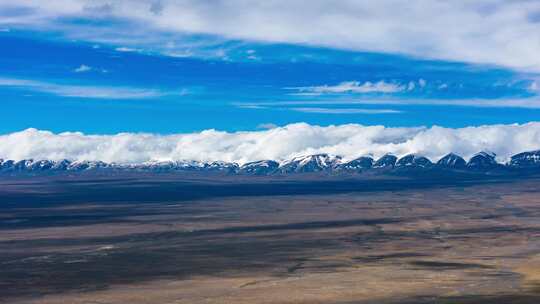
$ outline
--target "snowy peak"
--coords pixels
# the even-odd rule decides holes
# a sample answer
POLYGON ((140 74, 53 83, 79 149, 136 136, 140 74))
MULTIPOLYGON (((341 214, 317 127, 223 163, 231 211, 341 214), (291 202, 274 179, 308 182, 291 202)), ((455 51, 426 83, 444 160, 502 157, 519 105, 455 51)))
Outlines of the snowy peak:
POLYGON ((324 154, 319 154, 296 157, 280 164, 273 160, 265 160, 250 162, 240 166, 238 164, 220 161, 211 162, 187 161, 152 161, 136 164, 125 164, 107 163, 100 161, 71 161, 66 159, 57 161, 24 159, 16 161, 0 159, 0 174, 14 174, 25 173, 38 174, 93 171, 110 172, 189 172, 230 174, 264 175, 298 173, 337 173, 341 172, 360 173, 372 170, 376 173, 393 173, 408 168, 422 169, 422 171, 428 171, 433 168, 439 170, 454 170, 479 172, 491 172, 505 170, 509 172, 519 173, 521 168, 530 169, 540 169, 540 150, 525 152, 514 155, 507 164, 500 164, 496 162, 495 154, 486 152, 477 153, 467 162, 461 157, 453 153, 448 154, 440 159, 434 164, 427 158, 421 155, 411 154, 402 157, 398 160, 396 156, 388 154, 375 161, 371 157, 365 156, 343 163, 341 157, 324 154))
POLYGON ((388 153, 380 158, 373 164, 373 168, 393 168, 395 165, 397 161, 397 157, 388 153))
POLYGON ((53 162, 53 165, 51 169, 56 170, 67 170, 71 163, 69 160, 64 159, 64 160, 59 161, 55 162, 53 162))
POLYGON ((466 166, 466 162, 462 157, 458 155, 453 153, 450 153, 440 159, 436 164, 436 165, 440 167, 453 168, 463 168, 466 166))
POLYGON ((172 171, 177 170, 185 170, 187 171, 198 170, 204 165, 200 163, 195 161, 186 162, 184 161, 173 161, 167 160, 169 161, 151 161, 140 164, 130 165, 116 165, 119 167, 128 168, 126 169, 142 170, 160 172, 172 171))
POLYGON ((497 167, 499 165, 495 159, 495 155, 494 153, 486 152, 481 152, 476 154, 469 160, 469 161, 466 166, 469 168, 474 169, 488 169, 497 167))
POLYGON ((310 155, 306 156, 296 157, 289 161, 284 163, 279 167, 279 171, 283 173, 291 173, 296 172, 296 173, 319 172, 329 170, 336 166, 340 162, 341 158, 336 156, 331 156, 327 154, 318 154, 314 155, 310 155))
POLYGON ((1 170, 5 170, 11 168, 13 166, 14 162, 13 160, 2 160, 2 162, 0 164, 0 168, 1 170))
POLYGON ((17 170, 31 169, 31 165, 34 163, 33 159, 25 159, 14 163, 13 166, 14 169, 17 170))
POLYGON ((240 173, 258 175, 265 175, 270 174, 274 172, 278 169, 279 165, 279 163, 275 161, 271 160, 261 160, 263 161, 258 161, 247 163, 241 166, 239 170, 240 173))
POLYGON ((77 161, 69 164, 68 169, 69 170, 76 171, 87 170, 98 169, 103 168, 112 167, 114 166, 101 161, 77 161))
POLYGON ((514 167, 520 167, 524 168, 529 167, 540 167, 540 150, 536 150, 536 151, 525 152, 517 154, 511 157, 511 159, 508 165, 514 167))
POLYGON ((169 161, 149 161, 151 162, 147 162, 140 165, 129 166, 127 167, 131 167, 135 169, 142 169, 146 168, 153 171, 164 171, 173 170, 181 166, 186 168, 190 168, 186 164, 185 166, 183 162, 169 161))
POLYGON ((372 168, 374 160, 370 157, 366 156, 362 156, 351 161, 341 164, 340 163, 337 167, 338 170, 351 171, 359 172, 372 168))
POLYGON ((231 163, 219 161, 214 161, 216 162, 206 163, 204 164, 202 169, 208 171, 220 172, 227 173, 234 173, 238 171, 239 167, 236 163, 231 163))
POLYGON ((399 159, 396 164, 396 167, 402 168, 406 167, 413 168, 428 168, 432 166, 433 164, 429 159, 423 156, 421 156, 413 154, 409 154, 399 159))
POLYGON ((27 168, 33 171, 48 170, 52 168, 55 164, 54 162, 47 160, 41 160, 37 161, 33 161, 25 164, 27 168))
POLYGON ((55 162, 47 160, 43 160, 35 161, 32 159, 26 159, 15 162, 11 160, 2 161, 0 165, 0 170, 26 171, 44 171, 53 168, 55 162))

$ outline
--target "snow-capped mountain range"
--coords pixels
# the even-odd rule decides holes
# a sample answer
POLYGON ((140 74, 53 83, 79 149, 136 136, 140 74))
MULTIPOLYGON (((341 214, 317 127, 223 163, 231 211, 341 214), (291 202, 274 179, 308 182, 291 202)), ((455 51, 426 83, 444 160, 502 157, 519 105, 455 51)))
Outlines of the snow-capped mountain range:
POLYGON ((279 162, 272 160, 264 160, 246 163, 241 166, 235 163, 221 162, 169 161, 155 161, 136 164, 125 164, 107 163, 100 161, 74 161, 64 160, 58 161, 29 159, 17 161, 0 159, 0 174, 35 173, 47 173, 103 171, 168 172, 184 171, 189 172, 216 172, 228 174, 263 175, 324 172, 333 173, 356 173, 370 171, 397 171, 439 169, 478 171, 489 171, 499 169, 525 169, 540 168, 540 150, 518 153, 510 158, 509 162, 503 164, 496 161, 495 154, 487 152, 478 153, 466 161, 458 155, 451 153, 434 162, 423 156, 414 154, 406 155, 400 158, 390 154, 385 155, 376 160, 368 156, 363 156, 353 160, 345 161, 340 157, 326 154, 319 154, 296 157, 287 161, 279 162))

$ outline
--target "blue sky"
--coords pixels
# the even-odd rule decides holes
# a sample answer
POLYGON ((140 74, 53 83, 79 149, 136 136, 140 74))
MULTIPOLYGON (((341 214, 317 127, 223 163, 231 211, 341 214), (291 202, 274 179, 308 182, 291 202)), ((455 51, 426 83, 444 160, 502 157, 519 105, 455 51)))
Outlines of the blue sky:
MULTIPOLYGON (((337 22, 319 11, 323 21, 312 29, 293 20, 310 20, 326 2, 317 1, 300 16, 279 13, 280 0, 266 8, 241 8, 239 2, 141 1, 135 5, 127 1, 59 1, 56 5, 22 0, 20 5, 0 0, 0 92, 3 114, 0 133, 9 133, 32 127, 56 132, 79 131, 86 133, 150 132, 166 134, 214 129, 230 131, 263 129, 299 122, 317 125, 356 123, 361 125, 462 127, 473 125, 522 123, 540 120, 540 63, 531 51, 540 50, 539 38, 506 36, 488 28, 489 24, 523 11, 522 19, 514 20, 516 34, 520 29, 538 29, 539 20, 532 14, 540 5, 517 7, 497 1, 479 1, 493 6, 475 7, 474 15, 462 4, 449 11, 470 24, 474 33, 447 32, 445 41, 429 26, 415 26, 412 19, 399 31, 378 32, 380 27, 393 29, 390 16, 382 17, 375 33, 366 34, 368 25, 360 23, 358 28, 337 22), (173 18, 182 12, 191 23, 173 18), (509 43, 516 46, 511 53, 504 46, 509 43), (208 13, 213 6, 224 14, 208 13), (227 23, 230 18, 236 18, 239 25, 227 23), (274 17, 276 24, 263 22, 274 17), (468 40, 473 33, 479 39, 468 40), (133 5, 133 13, 127 6, 133 5)), ((359 19, 349 7, 335 7, 336 11, 353 22, 359 19)), ((433 19, 433 28, 445 27, 444 20, 452 20, 452 16, 443 16, 442 21, 433 19)), ((384 8, 360 7, 375 14, 384 8)))

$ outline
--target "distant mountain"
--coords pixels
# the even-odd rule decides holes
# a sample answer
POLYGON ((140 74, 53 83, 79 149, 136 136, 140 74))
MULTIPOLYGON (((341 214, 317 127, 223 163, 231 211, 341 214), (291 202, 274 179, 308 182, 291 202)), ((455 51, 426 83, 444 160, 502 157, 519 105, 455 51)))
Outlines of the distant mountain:
POLYGON ((449 153, 438 161, 437 160, 436 166, 446 168, 451 168, 458 169, 465 168, 467 163, 466 162, 462 157, 453 153, 449 153))
POLYGON ((63 160, 56 162, 51 162, 53 163, 52 170, 67 170, 69 167, 71 163, 69 160, 63 159, 65 160, 63 160))
POLYGON ((25 162, 24 166, 29 169, 33 171, 40 171, 49 170, 53 168, 55 164, 56 163, 46 160, 38 160, 40 161, 30 162, 29 163, 25 162))
POLYGON ((372 157, 365 156, 349 161, 342 161, 342 157, 323 154, 307 155, 280 162, 273 160, 264 160, 247 163, 240 165, 233 163, 218 161, 214 162, 180 161, 153 161, 136 164, 124 164, 108 163, 100 161, 40 160, 25 159, 16 161, 0 159, 0 174, 55 174, 65 172, 92 172, 96 171, 109 172, 189 172, 250 175, 262 175, 312 173, 330 173, 337 174, 345 172, 357 174, 364 172, 372 171, 376 174, 407 173, 407 169, 421 169, 422 173, 432 170, 441 170, 450 171, 457 170, 461 172, 470 171, 476 174, 480 172, 515 172, 540 172, 540 150, 518 153, 511 157, 510 161, 505 164, 497 163, 494 153, 482 152, 476 154, 467 162, 457 154, 450 153, 440 159, 434 164, 426 157, 415 154, 406 155, 398 159, 395 155, 387 154, 375 161, 372 157))
POLYGON ((395 167, 398 168, 430 168, 433 164, 428 158, 421 156, 413 154, 409 154, 401 158, 396 162, 395 167))
POLYGON ((344 171, 359 172, 373 168, 372 167, 374 162, 373 158, 367 156, 363 156, 355 159, 351 161, 343 163, 337 165, 336 168, 339 171, 344 171))
POLYGON ((200 169, 211 172, 234 173, 238 172, 239 168, 238 164, 234 163, 230 163, 226 162, 217 161, 215 162, 207 163, 203 164, 202 168, 200 169))
POLYGON ((375 168, 393 168, 395 165, 397 161, 397 157, 388 153, 380 158, 374 163, 372 167, 375 168))
POLYGON ((281 173, 301 173, 316 172, 327 171, 335 167, 340 161, 342 157, 331 156, 327 154, 315 154, 317 155, 312 155, 297 157, 293 158, 293 159, 282 164, 277 170, 281 173))
POLYGON ((481 152, 476 154, 468 161, 466 165, 468 168, 475 169, 484 169, 482 170, 497 168, 499 165, 495 159, 496 155, 493 153, 485 152, 481 152))
POLYGON ((115 168, 114 164, 110 164, 100 161, 81 161, 79 162, 73 162, 69 164, 68 169, 68 170, 77 171, 108 168, 115 168))
POLYGON ((266 175, 274 173, 278 168, 279 167, 279 163, 275 161, 271 160, 261 160, 263 161, 258 161, 247 163, 241 166, 238 173, 245 174, 262 175, 266 175))
POLYGON ((511 159, 508 164, 509 166, 522 168, 539 167, 540 167, 540 150, 536 150, 536 151, 525 152, 517 154, 511 157, 511 159))
MULTIPOLYGON (((208 164, 203 163, 195 161, 151 161, 140 164, 130 165, 119 165, 115 166, 125 169, 131 169, 141 171, 168 172, 166 171, 198 171, 206 169, 204 168, 210 169, 208 164)), ((217 167, 217 164, 214 164, 213 167, 217 167)))

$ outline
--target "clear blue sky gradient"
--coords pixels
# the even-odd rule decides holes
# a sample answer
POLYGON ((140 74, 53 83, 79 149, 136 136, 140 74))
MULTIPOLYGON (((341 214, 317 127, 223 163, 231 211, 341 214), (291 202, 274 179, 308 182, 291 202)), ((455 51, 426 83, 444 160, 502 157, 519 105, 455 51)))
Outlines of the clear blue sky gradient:
MULTIPOLYGON (((229 131, 258 129, 263 125, 281 125, 298 122, 322 125, 351 123, 392 126, 432 126, 461 127, 470 125, 520 123, 540 120, 540 109, 505 106, 505 100, 525 100, 537 98, 537 93, 529 88, 538 76, 499 67, 414 58, 393 54, 355 52, 295 45, 217 40, 213 47, 227 49, 220 56, 192 55, 188 57, 173 57, 150 51, 127 51, 120 45, 74 41, 46 32, 12 30, 0 32, 0 100, 3 112, 0 127, 0 133, 8 133, 32 127, 56 132, 77 131, 88 133, 148 132, 163 133, 192 132, 207 129, 216 129, 229 131), (303 95, 299 87, 335 86, 346 81, 391 83, 403 87, 399 92, 341 93, 303 95), (491 106, 478 106, 474 100, 490 101, 491 106), (412 81, 414 88, 404 89, 412 81), (106 90, 107 96, 95 96, 106 90)), ((215 38, 192 35, 193 40, 215 38)))

